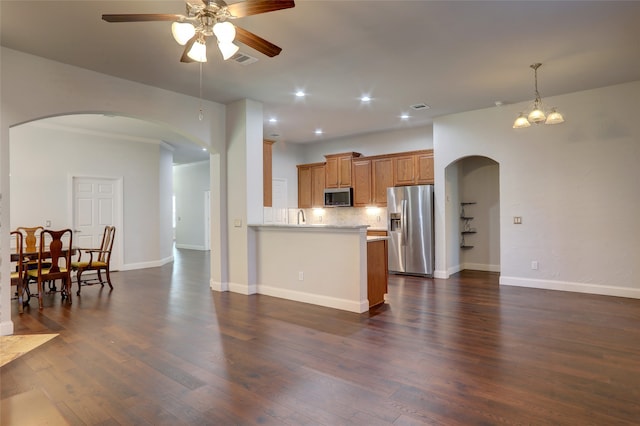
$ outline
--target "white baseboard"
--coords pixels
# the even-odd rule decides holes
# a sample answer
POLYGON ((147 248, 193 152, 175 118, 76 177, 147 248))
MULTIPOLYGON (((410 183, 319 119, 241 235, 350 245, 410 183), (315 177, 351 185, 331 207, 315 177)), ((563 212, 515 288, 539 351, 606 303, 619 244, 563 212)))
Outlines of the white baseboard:
POLYGON ((632 288, 593 284, 547 280, 541 280, 513 277, 507 277, 501 276, 499 281, 500 285, 525 287, 554 290, 593 294, 611 296, 640 299, 640 288, 632 288))
POLYGON ((463 263, 461 269, 459 270, 463 270, 465 269, 481 271, 494 272, 500 272, 500 265, 481 264, 477 263, 463 263))
POLYGON ((241 294, 248 295, 256 294, 257 292, 257 287, 254 283, 254 285, 249 285, 229 282, 228 285, 228 291, 229 291, 241 294))
POLYGON ((179 244, 175 244, 175 247, 178 249, 187 249, 192 250, 207 251, 207 249, 203 246, 199 245, 179 244))
POLYGON ((212 290, 220 292, 224 292, 229 291, 229 288, 228 283, 224 283, 215 281, 212 279, 210 279, 210 287, 212 290))
POLYGON ((12 321, 5 321, 0 323, 0 335, 3 336, 12 335, 14 332, 14 325, 12 321))
POLYGON ((448 279, 450 275, 447 271, 435 270, 433 276, 434 278, 441 279, 448 279))
POLYGON ((369 311, 369 303, 366 299, 359 302, 345 299, 341 299, 320 295, 290 290, 264 285, 258 285, 258 293, 261 294, 285 299, 317 305, 352 312, 361 313, 369 311))
POLYGON ((135 263, 125 264, 117 270, 124 271, 142 269, 157 267, 159 267, 174 261, 174 257, 172 256, 167 257, 167 258, 154 261, 135 263))

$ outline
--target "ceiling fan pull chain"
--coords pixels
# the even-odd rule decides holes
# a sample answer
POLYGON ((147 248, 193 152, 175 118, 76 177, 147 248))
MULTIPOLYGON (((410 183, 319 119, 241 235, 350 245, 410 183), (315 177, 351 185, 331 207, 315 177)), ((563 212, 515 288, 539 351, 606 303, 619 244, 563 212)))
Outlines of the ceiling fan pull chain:
POLYGON ((200 105, 199 116, 199 120, 202 121, 204 116, 203 111, 202 90, 202 62, 200 62, 199 65, 199 91, 200 105))

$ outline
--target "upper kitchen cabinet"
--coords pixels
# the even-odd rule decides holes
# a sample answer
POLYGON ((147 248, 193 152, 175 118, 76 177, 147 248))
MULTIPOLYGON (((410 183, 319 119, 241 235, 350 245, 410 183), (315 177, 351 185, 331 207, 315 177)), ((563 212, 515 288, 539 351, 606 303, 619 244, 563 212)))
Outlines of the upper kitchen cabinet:
POLYGON ((263 198, 264 202, 263 203, 265 207, 272 207, 272 146, 275 141, 268 140, 264 140, 263 143, 263 198))
POLYGON ((393 157, 394 167, 393 166, 394 173, 394 186, 414 185, 417 179, 417 172, 415 155, 410 154, 408 155, 402 155, 393 157))
POLYGON ((313 163, 298 165, 298 208, 304 208, 321 207, 324 206, 325 171, 325 163, 313 163))
POLYGON ((433 150, 418 151, 398 154, 393 156, 394 166, 394 182, 393 186, 402 186, 424 184, 433 184, 434 180, 434 171, 433 150))
POLYGON ((429 149, 429 151, 417 154, 416 153, 417 173, 417 177, 416 184, 434 184, 434 160, 433 151, 429 149))
POLYGON ((352 177, 352 163, 353 159, 360 157, 361 153, 351 152, 345 153, 326 155, 325 172, 325 184, 326 188, 334 188, 351 187, 353 186, 352 177))
POLYGON ((352 163, 353 183, 353 203, 354 207, 364 207, 372 205, 372 176, 371 167, 372 163, 371 159, 354 159, 352 163))
POLYGON ((392 157, 379 157, 372 159, 372 201, 375 206, 387 206, 387 188, 394 186, 394 162, 392 157))

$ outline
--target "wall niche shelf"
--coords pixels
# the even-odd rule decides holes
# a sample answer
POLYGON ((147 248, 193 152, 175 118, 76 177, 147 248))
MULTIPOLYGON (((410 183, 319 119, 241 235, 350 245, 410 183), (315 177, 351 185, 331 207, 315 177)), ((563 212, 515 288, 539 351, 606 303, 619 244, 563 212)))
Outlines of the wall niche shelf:
POLYGON ((465 206, 475 205, 477 202, 460 202, 460 219, 462 223, 461 232, 461 236, 460 249, 470 249, 474 247, 473 245, 469 245, 465 240, 465 236, 477 233, 476 229, 471 227, 471 222, 474 218, 473 216, 469 216, 465 210, 465 206))

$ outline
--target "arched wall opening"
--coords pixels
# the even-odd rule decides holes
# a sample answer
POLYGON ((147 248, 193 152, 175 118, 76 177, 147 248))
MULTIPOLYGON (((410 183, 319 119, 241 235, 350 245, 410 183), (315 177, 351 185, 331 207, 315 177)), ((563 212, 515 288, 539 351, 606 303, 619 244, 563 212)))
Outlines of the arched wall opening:
POLYGON ((208 160, 208 155, 202 155, 202 141, 191 141, 167 126, 135 118, 119 116, 111 112, 107 114, 78 114, 49 117, 14 126, 10 130, 10 230, 20 226, 42 226, 52 229, 69 228, 75 230, 74 241, 77 246, 80 241, 88 248, 99 244, 100 224, 114 225, 117 229, 112 264, 114 270, 127 270, 161 265, 173 259, 172 240, 173 155, 177 146, 192 145, 192 150, 208 160), (77 185, 95 189, 96 193, 92 196, 78 194, 77 185), (80 234, 78 214, 82 211, 84 233, 80 234), (87 231, 94 227, 93 238, 87 231))
POLYGON ((447 249, 446 256, 447 272, 451 274, 467 269, 494 272, 500 272, 500 206, 499 163, 490 158, 482 156, 468 156, 460 158, 445 167, 445 176, 446 218, 445 222, 446 244, 447 249))
POLYGON ((4 258, 0 268, 0 335, 13 333, 13 325, 11 321, 11 289, 9 283, 9 262, 7 257, 10 251, 9 227, 11 222, 10 213, 10 148, 10 128, 36 120, 53 116, 82 113, 112 113, 164 124, 191 136, 209 149, 211 164, 211 187, 216 189, 211 195, 211 211, 214 218, 211 231, 212 239, 212 280, 223 282, 226 278, 226 231, 226 212, 224 204, 226 197, 226 109, 223 105, 86 70, 4 48, 1 51, 2 59, 1 63, 2 107, 0 111, 0 198, 0 252, 4 258), (201 120, 198 113, 200 104, 205 112, 201 120))

